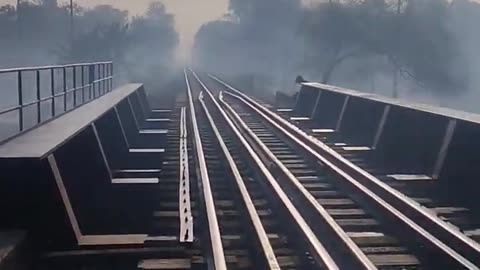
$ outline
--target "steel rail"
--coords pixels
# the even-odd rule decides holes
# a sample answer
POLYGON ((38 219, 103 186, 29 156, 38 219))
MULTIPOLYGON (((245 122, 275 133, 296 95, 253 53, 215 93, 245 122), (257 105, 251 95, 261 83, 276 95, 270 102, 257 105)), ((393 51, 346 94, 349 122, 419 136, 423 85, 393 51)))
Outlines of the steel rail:
POLYGON ((376 184, 387 192, 395 196, 395 198, 418 211, 416 214, 423 214, 429 217, 438 225, 443 225, 442 227, 455 236, 460 236, 460 238, 468 238, 466 242, 472 242, 478 246, 478 244, 447 223, 441 220, 426 209, 421 209, 420 205, 404 195, 390 187, 373 176, 359 168, 344 158, 321 142, 309 136, 299 129, 276 114, 265 108, 249 97, 213 76, 209 76, 239 95, 228 93, 238 99, 255 111, 271 124, 291 139, 310 154, 327 167, 338 174, 342 179, 347 181, 355 188, 370 198, 371 200, 390 212, 396 219, 409 227, 423 239, 438 249, 465 269, 479 269, 475 264, 470 261, 472 255, 467 258, 436 237, 415 222, 403 212, 399 210, 391 204, 351 176, 345 172, 345 170, 333 164, 335 162, 339 162, 358 173, 360 176, 367 177, 368 180, 376 184), (314 143, 319 147, 314 149, 298 138, 314 143), (327 153, 333 156, 334 161, 323 156, 319 153, 327 153), (285 126, 295 133, 295 135, 286 130, 285 126))
POLYGON ((216 270, 227 270, 227 266, 218 222, 215 209, 215 206, 211 189, 209 177, 198 126, 196 116, 190 85, 188 78, 186 69, 184 69, 184 74, 187 86, 188 104, 190 112, 190 119, 192 124, 194 148, 196 153, 197 167, 199 171, 202 185, 202 192, 205 204, 211 244, 214 268, 216 270))
POLYGON ((258 137, 245 123, 229 104, 225 102, 222 97, 221 102, 227 108, 229 112, 236 120, 236 122, 240 124, 242 128, 255 142, 275 165, 300 193, 315 211, 322 220, 336 236, 355 259, 357 265, 358 265, 363 269, 367 269, 372 270, 377 268, 358 246, 338 224, 328 212, 315 198, 300 182, 290 171, 272 152, 258 137))
POLYGON ((277 182, 269 170, 255 151, 250 145, 224 110, 218 103, 205 85, 199 80, 202 86, 210 96, 213 102, 222 115, 223 117, 249 154, 255 162, 265 178, 285 207, 298 227, 306 238, 312 252, 315 256, 314 257, 324 266, 329 270, 333 270, 340 269, 337 264, 319 240, 313 231, 291 201, 287 194, 284 191, 277 182))
MULTIPOLYGON (((250 196, 246 186, 231 154, 222 138, 220 133, 204 101, 201 96, 199 99, 211 127, 220 146, 228 164, 231 172, 234 177, 235 182, 239 190, 244 203, 246 206, 248 214, 252 222, 259 241, 261 245, 264 258, 268 265, 268 269, 279 270, 280 267, 266 232, 263 226, 260 218, 256 210, 251 197, 250 196)), ((195 73, 192 74, 196 77, 195 73)))

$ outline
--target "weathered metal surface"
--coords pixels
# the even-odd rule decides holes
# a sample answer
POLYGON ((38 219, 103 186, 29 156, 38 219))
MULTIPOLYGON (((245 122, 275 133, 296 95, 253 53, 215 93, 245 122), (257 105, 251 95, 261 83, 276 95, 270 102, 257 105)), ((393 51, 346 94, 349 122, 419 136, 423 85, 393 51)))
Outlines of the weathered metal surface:
POLYGON ((359 91, 335 86, 312 82, 302 83, 302 85, 315 88, 319 90, 325 90, 331 92, 337 93, 342 95, 346 95, 374 101, 383 103, 387 105, 393 105, 405 108, 434 114, 445 117, 450 118, 472 122, 480 124, 480 115, 452 109, 419 103, 408 100, 397 99, 359 91))

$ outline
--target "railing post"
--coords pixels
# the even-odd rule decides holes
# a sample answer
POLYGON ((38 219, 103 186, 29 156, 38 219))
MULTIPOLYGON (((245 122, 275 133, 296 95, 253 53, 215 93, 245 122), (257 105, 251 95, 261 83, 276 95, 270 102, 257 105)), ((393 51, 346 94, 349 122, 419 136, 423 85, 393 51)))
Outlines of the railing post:
POLYGON ((81 82, 82 94, 82 103, 85 103, 85 82, 84 71, 84 67, 85 66, 81 65, 81 78, 82 84, 81 82))
POLYGON ((78 106, 77 105, 77 91, 76 74, 76 66, 73 66, 73 91, 74 107, 78 106))
POLYGON ((19 111, 19 128, 20 132, 23 131, 23 102, 22 83, 22 72, 20 71, 18 71, 17 80, 18 80, 17 89, 18 93, 19 111))
POLYGON ((113 62, 112 62, 108 65, 110 65, 110 80, 109 78, 110 86, 110 90, 113 90, 113 75, 114 69, 113 62))
MULTIPOLYGON (((94 76, 95 78, 95 71, 94 73, 95 66, 91 64, 87 67, 89 67, 89 83, 91 90, 90 92, 93 92, 93 98, 97 97, 96 96, 95 87, 94 80, 95 82, 94 76)), ((90 93, 90 99, 92 99, 92 95, 90 93)))
POLYGON ((64 99, 64 112, 68 111, 67 110, 67 88, 66 71, 66 67, 63 67, 63 83, 64 99))
POLYGON ((101 64, 98 64, 96 65, 97 69, 97 79, 98 87, 97 87, 99 91, 99 96, 103 95, 103 90, 99 81, 101 78, 101 67, 100 69, 101 64))
POLYGON ((114 90, 113 89, 113 63, 110 63, 108 64, 110 68, 110 72, 108 73, 110 78, 109 77, 108 82, 110 86, 110 91, 114 90))
POLYGON ((102 83, 104 90, 105 93, 109 91, 108 90, 106 87, 106 64, 102 64, 102 67, 103 79, 102 83))
POLYGON ((54 117, 56 115, 55 110, 56 112, 55 101, 55 77, 54 73, 55 69, 53 67, 50 71, 51 79, 51 93, 52 97, 51 102, 51 116, 54 117))
POLYGON ((37 107, 37 123, 38 125, 41 121, 41 103, 40 98, 41 100, 40 79, 40 70, 37 70, 36 73, 36 89, 37 107))

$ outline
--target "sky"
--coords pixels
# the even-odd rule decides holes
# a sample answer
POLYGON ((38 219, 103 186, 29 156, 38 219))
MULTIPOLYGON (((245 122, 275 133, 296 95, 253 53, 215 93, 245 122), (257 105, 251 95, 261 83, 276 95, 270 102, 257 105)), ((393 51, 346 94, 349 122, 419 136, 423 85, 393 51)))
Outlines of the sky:
MULTIPOLYGON (((180 42, 177 54, 178 60, 187 60, 189 56, 190 50, 194 40, 195 35, 200 26, 209 21, 221 18, 227 12, 228 4, 228 0, 161 0, 165 5, 168 11, 175 15, 175 26, 180 36, 180 42)), ((82 6, 92 7, 101 4, 108 4, 124 10, 128 10, 131 16, 145 12, 148 5, 152 0, 74 0, 74 2, 82 6)), ((0 0, 0 5, 7 4, 15 4, 17 0, 0 0)), ((58 3, 67 2, 64 0, 59 0, 58 3)))

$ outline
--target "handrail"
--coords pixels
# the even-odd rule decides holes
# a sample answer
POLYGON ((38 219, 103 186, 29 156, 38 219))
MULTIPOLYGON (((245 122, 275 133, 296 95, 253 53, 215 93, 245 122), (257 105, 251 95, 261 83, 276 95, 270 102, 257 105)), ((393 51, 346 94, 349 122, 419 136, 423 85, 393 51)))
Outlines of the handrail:
POLYGON ((60 65, 52 65, 44 66, 28 67, 10 68, 4 69, 0 69, 0 74, 5 73, 15 72, 22 71, 33 71, 42 70, 57 69, 73 67, 85 66, 103 64, 113 64, 113 62, 111 61, 107 61, 103 62, 79 63, 60 65))
MULTIPOLYGON (((0 109, 0 117, 4 117, 6 114, 17 112, 18 128, 15 132, 4 137, 0 137, 0 144, 5 142, 45 122, 61 115, 109 92, 113 89, 113 62, 95 62, 91 63, 79 63, 64 65, 57 65, 4 69, 0 69, 0 79, 10 75, 15 76, 16 82, 16 91, 11 94, 17 96, 17 104, 8 106, 7 108, 0 109), (25 116, 25 110, 31 106, 35 106, 35 113, 31 113, 31 117, 25 116), (25 96, 34 96, 33 101, 26 100, 25 96), (57 108, 57 102, 64 104, 62 109, 57 108), (26 75, 33 74, 33 79, 27 80, 26 75), (49 103, 50 108, 46 109, 44 105, 49 103), (44 82, 48 82, 49 86, 45 86, 44 82), (27 127, 25 123, 33 123, 27 127), (34 85, 27 88, 27 84, 34 85), (69 101, 70 97, 74 101, 69 101), (61 71, 61 74, 55 73, 61 71), (62 97, 61 101, 57 100, 62 97), (49 95, 45 95, 48 91, 49 95), (32 120, 29 118, 37 118, 32 120)), ((6 96, 5 91, 1 95, 6 96)))

